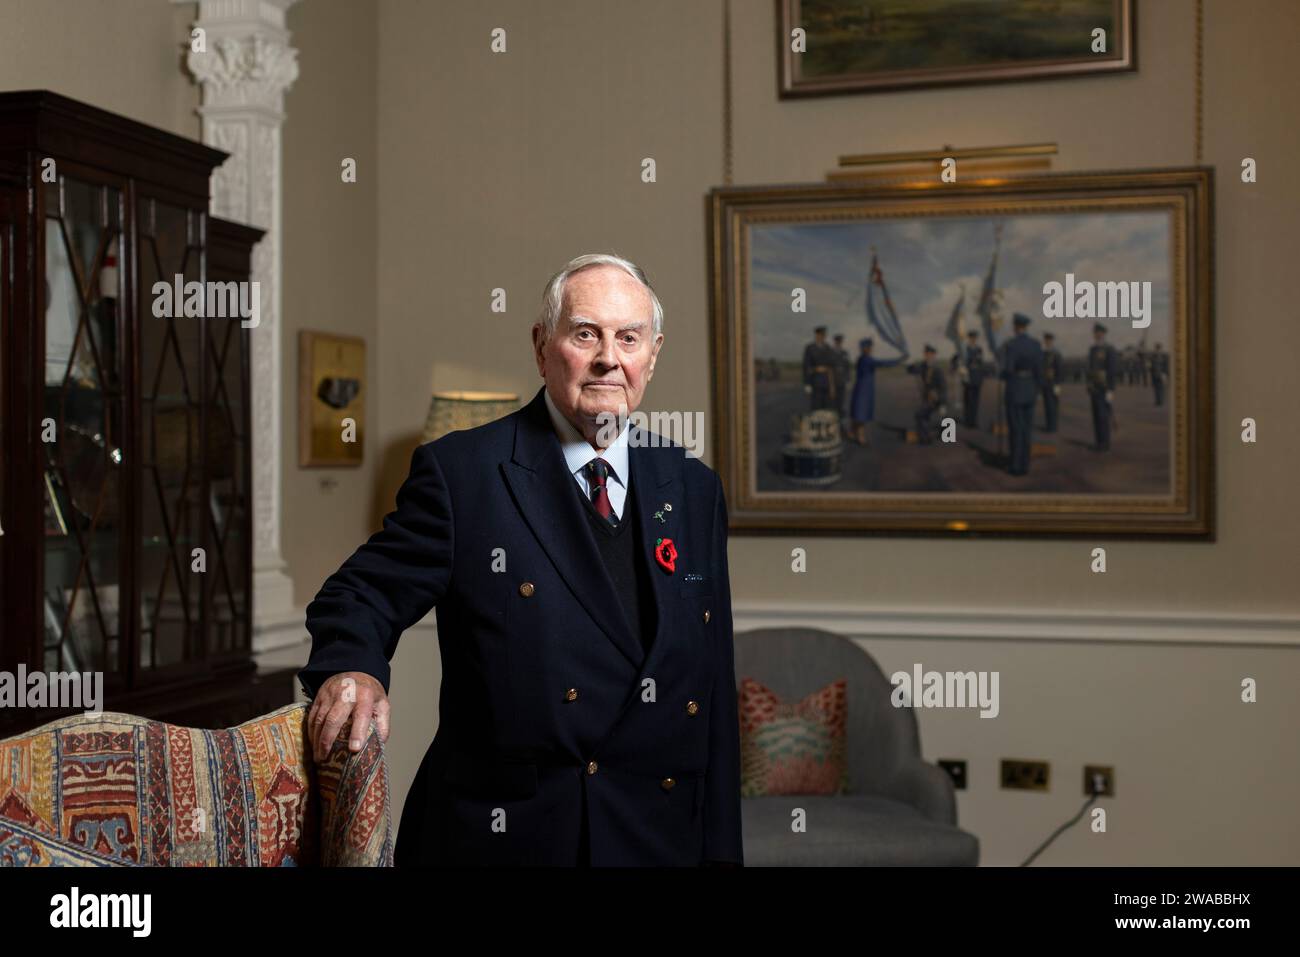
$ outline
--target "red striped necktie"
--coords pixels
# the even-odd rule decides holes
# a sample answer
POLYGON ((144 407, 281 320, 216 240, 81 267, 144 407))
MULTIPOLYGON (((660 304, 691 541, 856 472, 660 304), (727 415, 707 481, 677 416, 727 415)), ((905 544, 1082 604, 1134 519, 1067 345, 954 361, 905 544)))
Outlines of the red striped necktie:
POLYGON ((609 464, 602 458, 596 457, 585 466, 589 478, 591 493, 591 500, 598 514, 612 525, 617 524, 617 518, 614 514, 607 489, 607 480, 610 469, 609 464))

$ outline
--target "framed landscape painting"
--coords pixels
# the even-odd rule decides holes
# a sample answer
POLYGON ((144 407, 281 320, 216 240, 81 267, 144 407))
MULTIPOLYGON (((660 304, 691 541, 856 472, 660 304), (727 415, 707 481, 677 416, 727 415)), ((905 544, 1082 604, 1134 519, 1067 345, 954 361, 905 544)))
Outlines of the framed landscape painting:
POLYGON ((1130 71, 1136 68, 1134 0, 778 0, 779 87, 781 97, 803 96, 1130 71))
POLYGON ((992 179, 967 183, 851 184, 717 188, 710 195, 711 315, 717 467, 726 486, 731 527, 738 532, 849 531, 1184 537, 1213 538, 1212 170, 1196 168, 992 179))

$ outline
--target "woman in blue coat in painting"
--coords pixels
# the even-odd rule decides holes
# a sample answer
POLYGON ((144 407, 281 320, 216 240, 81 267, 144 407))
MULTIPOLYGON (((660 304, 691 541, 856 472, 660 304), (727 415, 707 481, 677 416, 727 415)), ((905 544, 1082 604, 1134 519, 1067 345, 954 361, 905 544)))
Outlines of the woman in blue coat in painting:
POLYGON ((855 383, 850 402, 850 415, 853 425, 853 440, 862 445, 869 444, 867 425, 874 419, 875 391, 875 370, 899 365, 909 356, 906 352, 900 357, 890 360, 877 360, 872 355, 873 339, 864 338, 859 341, 860 353, 856 367, 855 383))

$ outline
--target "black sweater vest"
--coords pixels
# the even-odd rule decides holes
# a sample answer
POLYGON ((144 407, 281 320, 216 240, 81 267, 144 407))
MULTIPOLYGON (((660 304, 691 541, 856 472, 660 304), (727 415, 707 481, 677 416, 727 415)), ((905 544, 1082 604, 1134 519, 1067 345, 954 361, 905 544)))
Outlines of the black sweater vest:
POLYGON ((628 488, 621 520, 617 526, 612 525, 596 511, 594 504, 586 496, 575 480, 574 491, 583 504, 583 511, 589 521, 599 552, 612 580, 632 634, 636 635, 647 653, 654 639, 657 623, 657 609, 649 574, 652 557, 649 546, 643 541, 636 515, 636 490, 628 488))

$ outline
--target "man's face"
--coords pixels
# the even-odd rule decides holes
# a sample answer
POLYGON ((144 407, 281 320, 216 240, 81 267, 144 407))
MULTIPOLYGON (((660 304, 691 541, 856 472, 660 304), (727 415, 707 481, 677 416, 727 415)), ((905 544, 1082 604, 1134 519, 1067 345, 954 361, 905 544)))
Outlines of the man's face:
POLYGON ((1098 330, 1094 330, 1094 340, 1096 344, 1100 344, 1104 343, 1105 335, 1104 331, 1098 330))
POLYGON ((653 306, 648 291, 634 278, 616 266, 591 266, 570 276, 565 285, 564 301, 556 332, 546 340, 541 322, 534 325, 532 335, 538 370, 557 409, 592 442, 605 422, 596 418, 602 413, 629 414, 637 409, 653 373, 655 361, 664 337, 653 333, 653 306))

